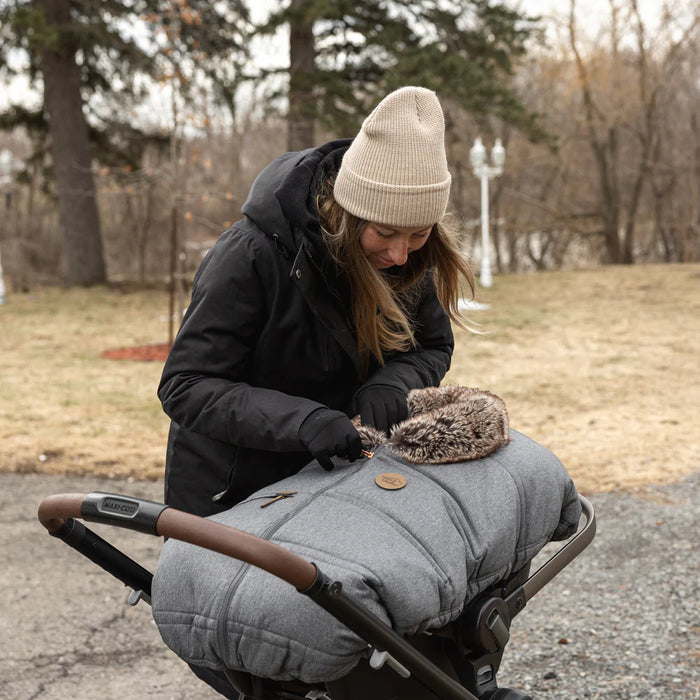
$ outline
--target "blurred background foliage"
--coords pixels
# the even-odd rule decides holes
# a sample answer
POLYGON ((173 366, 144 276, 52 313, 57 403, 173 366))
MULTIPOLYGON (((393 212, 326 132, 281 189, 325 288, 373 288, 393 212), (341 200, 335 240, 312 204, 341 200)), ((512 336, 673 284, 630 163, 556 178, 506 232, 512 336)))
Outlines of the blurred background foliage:
POLYGON ((0 256, 9 293, 60 283, 69 286, 129 281, 145 285, 181 279, 184 285, 213 239, 236 219, 256 172, 284 150, 311 147, 331 138, 353 136, 366 113, 389 91, 403 84, 419 84, 437 90, 446 111, 448 156, 453 175, 452 206, 462 220, 464 254, 479 260, 479 183, 469 168, 469 149, 478 135, 488 144, 501 137, 508 153, 504 172, 490 187, 494 271, 501 273, 638 262, 693 262, 700 258, 700 23, 700 6, 690 0, 660 1, 653 17, 641 12, 636 0, 610 0, 594 25, 574 0, 559 3, 556 15, 536 16, 510 4, 482 0, 289 0, 270 4, 225 0, 3 0, 0 5, 0 190, 0 256))

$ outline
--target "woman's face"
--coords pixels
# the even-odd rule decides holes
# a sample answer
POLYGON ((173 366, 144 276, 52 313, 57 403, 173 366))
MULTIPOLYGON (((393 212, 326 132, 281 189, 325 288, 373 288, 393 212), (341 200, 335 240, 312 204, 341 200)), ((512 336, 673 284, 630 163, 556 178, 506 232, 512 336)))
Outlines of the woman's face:
POLYGON ((370 262, 376 269, 384 269, 405 264, 409 254, 423 247, 428 239, 433 227, 401 227, 379 224, 370 222, 366 224, 360 235, 360 246, 370 262))

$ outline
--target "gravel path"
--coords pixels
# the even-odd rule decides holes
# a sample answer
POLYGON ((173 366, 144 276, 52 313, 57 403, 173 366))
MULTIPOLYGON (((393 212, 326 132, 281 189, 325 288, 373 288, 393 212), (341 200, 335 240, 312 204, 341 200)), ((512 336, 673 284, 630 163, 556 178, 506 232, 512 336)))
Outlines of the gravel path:
POLYGON ((587 550, 529 602, 529 606, 513 621, 512 636, 499 676, 500 684, 530 692, 534 699, 569 700, 580 698, 626 699, 637 698, 671 699, 700 697, 700 474, 691 479, 671 486, 647 488, 634 494, 609 494, 590 497, 597 516, 597 536, 587 550))
MULTIPOLYGON (((646 488, 634 494, 591 495, 598 522, 598 533, 592 545, 535 597, 513 623, 511 640, 498 677, 501 685, 528 691, 535 700, 553 700, 653 698, 658 699, 700 698, 700 608, 698 590, 700 567, 700 475, 677 485, 646 488)), ((144 605, 133 608, 123 605, 126 588, 69 548, 46 535, 34 516, 40 499, 57 492, 104 490, 160 500, 161 484, 30 475, 0 474, 0 546, 2 550, 0 636, 4 643, 0 663, 0 700, 93 700, 99 698, 152 698, 158 700, 213 700, 220 697, 201 684, 162 643, 144 605)), ((151 569, 157 557, 158 539, 120 530, 91 526, 119 547, 151 569)))

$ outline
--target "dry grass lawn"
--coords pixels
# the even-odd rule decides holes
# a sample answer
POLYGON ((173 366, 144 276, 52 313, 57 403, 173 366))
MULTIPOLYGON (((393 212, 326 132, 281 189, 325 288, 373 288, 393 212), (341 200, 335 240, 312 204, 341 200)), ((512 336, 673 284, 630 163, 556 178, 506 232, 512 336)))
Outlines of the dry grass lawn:
MULTIPOLYGON (((485 334, 458 333, 453 366, 445 382, 487 388, 506 399, 513 427, 552 449, 565 463, 582 493, 591 493, 673 481, 700 470, 700 265, 595 268, 590 270, 496 277, 492 289, 478 291, 477 300, 491 304, 489 310, 469 312, 485 334)), ((112 361, 100 357, 102 350, 167 341, 168 298, 163 291, 126 292, 108 288, 60 290, 48 289, 27 295, 13 295, 0 310, 0 471, 70 473, 156 478, 161 477, 168 422, 155 395, 162 362, 112 361)))
POLYGON ((168 298, 165 292, 147 291, 126 293, 106 288, 61 290, 47 289, 26 295, 12 295, 5 306, 0 306, 0 468, 8 471, 115 475, 154 478, 162 475, 168 421, 161 409, 155 393, 163 363, 106 360, 101 357, 102 351, 119 347, 166 342, 168 334, 168 298))
POLYGON ((482 386, 502 396, 509 408, 511 426, 550 448, 562 459, 582 492, 628 489, 651 483, 672 482, 700 469, 700 265, 618 267, 498 278, 483 299, 492 304, 482 318, 485 336, 460 335, 448 381, 482 386))

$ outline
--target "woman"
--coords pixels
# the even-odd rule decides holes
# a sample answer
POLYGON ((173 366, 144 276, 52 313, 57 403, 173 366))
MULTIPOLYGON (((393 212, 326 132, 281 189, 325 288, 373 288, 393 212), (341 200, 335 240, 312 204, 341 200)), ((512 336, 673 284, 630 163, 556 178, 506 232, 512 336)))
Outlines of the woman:
POLYGON ((473 289, 473 279, 444 222, 451 180, 444 150, 444 117, 436 95, 423 87, 404 87, 388 95, 373 111, 354 140, 337 140, 315 149, 285 154, 266 167, 255 181, 242 211, 244 218, 223 234, 204 260, 195 277, 191 301, 164 368, 158 394, 172 422, 167 451, 165 499, 172 506, 204 516, 223 510, 263 487, 294 473, 315 457, 326 469, 333 469, 332 456, 353 460, 361 457, 361 440, 349 417, 360 414, 362 422, 386 431, 407 416, 406 395, 410 389, 438 385, 449 368, 453 344, 450 319, 460 324, 457 308, 462 276, 473 289))

